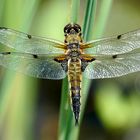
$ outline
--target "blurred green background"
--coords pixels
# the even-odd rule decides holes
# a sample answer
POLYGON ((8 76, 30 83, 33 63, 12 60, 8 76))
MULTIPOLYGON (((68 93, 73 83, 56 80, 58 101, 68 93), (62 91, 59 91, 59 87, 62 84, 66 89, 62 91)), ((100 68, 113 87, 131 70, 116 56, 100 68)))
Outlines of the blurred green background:
MULTIPOLYGON (((56 140, 58 136, 58 125, 60 105, 61 87, 62 81, 44 80, 29 77, 16 72, 10 71, 1 67, 1 71, 0 76, 1 80, 0 85, 0 140, 47 140, 45 139, 56 140)), ((136 73, 118 78, 99 80, 92 80, 89 92, 88 100, 86 105, 84 117, 81 126, 79 134, 79 140, 133 140, 140 140, 140 73, 136 73)), ((5 0, 0 0, 0 26, 7 27, 34 35, 57 39, 62 41, 64 40, 63 29, 66 24, 70 22, 71 8, 71 0, 5 0)), ((140 0, 112 0, 112 4, 109 13, 106 25, 102 37, 108 37, 106 36, 116 35, 140 28, 140 0)), ((90 38, 96 39, 98 35, 94 35, 94 31, 96 33, 97 28, 102 22, 103 17, 99 17, 102 3, 108 1, 102 0, 97 0, 95 23, 93 26, 93 36, 90 38)), ((83 26, 83 23, 86 0, 81 0, 78 23, 83 26)), ((5 50, 1 46, 1 50, 5 50)))

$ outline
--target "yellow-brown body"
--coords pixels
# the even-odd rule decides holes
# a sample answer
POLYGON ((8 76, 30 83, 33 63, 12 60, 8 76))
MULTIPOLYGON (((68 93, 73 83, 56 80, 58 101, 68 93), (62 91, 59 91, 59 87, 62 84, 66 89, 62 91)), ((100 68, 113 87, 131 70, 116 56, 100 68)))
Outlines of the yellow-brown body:
POLYGON ((76 125, 78 122, 79 115, 80 109, 80 99, 81 95, 80 97, 81 86, 82 76, 81 65, 81 61, 80 59, 76 59, 78 60, 73 62, 71 59, 68 62, 68 78, 70 85, 69 83, 70 92, 72 103, 73 111, 75 115, 76 125))
POLYGON ((63 70, 67 72, 68 76, 69 83, 70 93, 72 105, 73 110, 76 122, 74 123, 78 124, 80 109, 80 103, 81 91, 82 73, 85 69, 89 62, 93 61, 93 57, 88 56, 90 55, 85 55, 83 52, 84 46, 82 46, 81 28, 78 24, 69 24, 65 26, 64 30, 65 36, 65 41, 64 39, 65 45, 65 50, 66 50, 65 54, 55 58, 55 61, 60 62, 63 69, 63 70))

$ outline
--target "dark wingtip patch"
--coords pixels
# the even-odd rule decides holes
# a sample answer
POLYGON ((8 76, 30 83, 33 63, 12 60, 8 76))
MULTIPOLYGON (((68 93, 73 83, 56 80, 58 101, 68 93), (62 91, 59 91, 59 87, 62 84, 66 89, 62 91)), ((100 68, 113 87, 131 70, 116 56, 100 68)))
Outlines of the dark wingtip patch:
POLYGON ((33 53, 33 58, 38 58, 38 55, 34 54, 33 53))
POLYGON ((113 59, 117 58, 117 55, 113 55, 112 57, 113 59))
POLYGON ((27 34, 28 39, 31 39, 33 37, 31 35, 27 34))
POLYGON ((7 29, 9 28, 4 27, 0 27, 0 29, 8 30, 7 29))
POLYGON ((121 35, 119 35, 118 34, 117 39, 121 39, 121 35))

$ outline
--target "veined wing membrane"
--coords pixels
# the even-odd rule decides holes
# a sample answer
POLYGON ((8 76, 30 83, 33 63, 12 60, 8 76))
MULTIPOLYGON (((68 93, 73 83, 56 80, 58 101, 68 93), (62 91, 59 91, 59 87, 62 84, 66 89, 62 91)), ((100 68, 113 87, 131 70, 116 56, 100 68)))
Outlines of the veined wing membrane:
POLYGON ((140 51, 138 52, 134 52, 136 53, 130 52, 130 53, 114 55, 115 56, 108 55, 104 56, 100 55, 99 56, 95 56, 96 60, 89 64, 85 70, 84 73, 85 77, 91 79, 108 78, 117 77, 131 73, 135 72, 140 71, 140 51))
POLYGON ((1 43, 9 47, 17 50, 17 51, 36 54, 41 54, 60 53, 64 53, 64 49, 65 47, 63 43, 58 41, 53 40, 45 38, 34 36, 29 35, 21 32, 6 28, 2 27, 0 27, 0 43, 1 43))
POLYGON ((29 54, 14 52, 3 52, 5 53, 0 53, 0 65, 1 65, 7 68, 15 70, 28 75, 31 76, 44 79, 63 79, 66 75, 66 74, 61 65, 62 64, 55 61, 54 62, 54 58, 56 54, 54 55, 49 56, 43 55, 37 55, 29 54))
POLYGON ((136 49, 140 48, 140 29, 138 30, 126 33, 125 34, 119 35, 115 37, 106 38, 97 40, 90 41, 84 44, 83 47, 84 48, 84 46, 88 48, 84 49, 85 51, 85 52, 89 54, 93 54, 93 53, 98 55, 102 54, 106 55, 113 54, 111 55, 117 54, 129 52, 135 49, 136 49))

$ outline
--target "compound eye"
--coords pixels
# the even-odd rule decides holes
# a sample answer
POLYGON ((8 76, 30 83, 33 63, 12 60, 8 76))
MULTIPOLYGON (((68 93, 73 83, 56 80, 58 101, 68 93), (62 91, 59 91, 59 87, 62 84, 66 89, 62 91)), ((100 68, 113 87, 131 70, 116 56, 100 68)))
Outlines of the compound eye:
POLYGON ((79 30, 78 28, 74 26, 73 28, 78 34, 79 30))
POLYGON ((74 28, 77 33, 81 32, 81 28, 80 25, 76 24, 74 24, 74 28))
POLYGON ((64 28, 64 33, 69 33, 71 28, 71 24, 67 24, 64 28))

